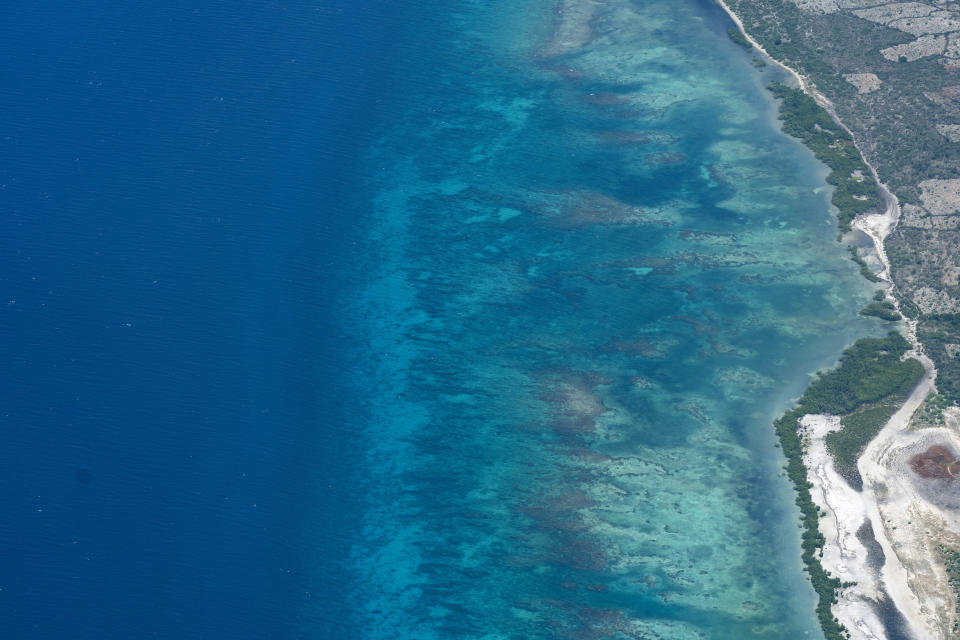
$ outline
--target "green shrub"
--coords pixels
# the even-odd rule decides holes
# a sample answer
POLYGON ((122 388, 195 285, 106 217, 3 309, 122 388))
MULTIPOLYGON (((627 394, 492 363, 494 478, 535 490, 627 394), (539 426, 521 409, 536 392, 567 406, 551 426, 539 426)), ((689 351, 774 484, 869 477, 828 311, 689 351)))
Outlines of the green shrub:
POLYGON ((781 101, 779 117, 783 123, 783 132, 799 139, 814 152, 817 158, 831 169, 826 181, 835 187, 831 201, 838 210, 838 220, 841 230, 850 231, 850 223, 856 215, 881 207, 883 202, 877 185, 849 134, 835 123, 827 112, 812 98, 801 90, 776 83, 769 88, 781 101))
POLYGON ((851 246, 847 248, 851 255, 851 260, 855 262, 859 266, 861 275, 868 280, 875 283, 881 281, 881 277, 876 276, 864 260, 858 254, 856 247, 851 246))
POLYGON ((877 317, 889 321, 897 321, 901 319, 901 315, 897 312, 894 304, 888 301, 881 302, 872 302, 859 312, 861 315, 877 317))
POLYGON ((960 358, 956 357, 952 345, 960 344, 960 314, 932 314, 922 316, 918 326, 918 336, 924 345, 926 352, 934 362, 939 372, 937 380, 937 389, 951 404, 960 402, 960 358))
MULTIPOLYGON (((866 447, 876 436, 898 409, 898 403, 892 402, 881 406, 865 409, 841 418, 841 429, 827 434, 825 440, 827 448, 833 459, 837 470, 850 484, 859 490, 863 486, 857 467, 857 461, 866 447)), ((897 400, 903 400, 902 396, 897 400)))
POLYGON ((753 46, 739 29, 731 27, 727 31, 729 37, 734 43, 748 50, 752 50, 753 46))

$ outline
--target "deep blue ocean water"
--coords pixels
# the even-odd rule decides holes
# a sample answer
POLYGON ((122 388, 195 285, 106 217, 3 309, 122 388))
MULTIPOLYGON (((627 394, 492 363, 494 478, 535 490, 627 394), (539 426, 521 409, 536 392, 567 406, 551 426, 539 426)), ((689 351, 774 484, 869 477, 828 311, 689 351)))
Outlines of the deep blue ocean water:
POLYGON ((7 2, 0 9, 0 288, 2 444, 0 450, 0 628, 6 638, 209 638, 350 637, 341 560, 348 554, 357 521, 354 488, 359 454, 351 421, 356 402, 346 395, 338 300, 352 285, 353 244, 363 231, 356 162, 391 83, 389 60, 403 7, 360 0, 347 3, 279 2, 7 2))
POLYGON ((806 149, 776 132, 764 73, 726 38, 727 19, 707 0, 590 3, 546 0, 439 3, 338 2, 58 3, 8 2, 0 11, 0 418, 0 629, 10 638, 726 638, 817 637, 811 592, 801 571, 792 495, 780 473, 769 422, 802 390, 809 372, 832 363, 845 344, 879 326, 855 314, 872 292, 837 246, 820 167, 806 149))

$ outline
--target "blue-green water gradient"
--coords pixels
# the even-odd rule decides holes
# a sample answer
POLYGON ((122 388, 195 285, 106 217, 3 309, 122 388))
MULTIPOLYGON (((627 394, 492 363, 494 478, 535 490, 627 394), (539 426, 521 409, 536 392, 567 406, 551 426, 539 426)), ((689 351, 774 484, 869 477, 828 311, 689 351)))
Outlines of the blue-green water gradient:
POLYGON ((603 2, 457 2, 410 36, 441 55, 412 63, 416 53, 395 62, 398 75, 408 62, 409 104, 368 151, 371 233, 365 246, 367 283, 347 307, 363 364, 354 375, 355 392, 366 398, 363 540, 354 546, 356 619, 368 638, 818 638, 812 593, 801 567, 795 510, 770 423, 805 386, 810 372, 833 363, 844 345, 881 327, 856 315, 872 292, 838 245, 821 166, 803 146, 778 132, 772 99, 764 89, 776 72, 756 70, 749 55, 728 40, 729 20, 707 0, 614 0, 603 2))

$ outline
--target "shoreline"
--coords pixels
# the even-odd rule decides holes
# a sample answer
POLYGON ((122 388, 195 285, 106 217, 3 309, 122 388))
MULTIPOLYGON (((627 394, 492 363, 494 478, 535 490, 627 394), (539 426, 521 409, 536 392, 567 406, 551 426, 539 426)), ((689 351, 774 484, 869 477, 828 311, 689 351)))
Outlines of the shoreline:
POLYGON ((805 446, 803 457, 814 503, 828 516, 820 518, 819 527, 826 541, 820 555, 820 561, 824 568, 845 583, 857 583, 853 587, 839 589, 838 602, 831 608, 839 620, 852 634, 856 630, 865 638, 872 640, 886 640, 885 626, 878 613, 878 607, 886 598, 879 570, 870 565, 870 551, 865 543, 858 535, 868 517, 867 505, 836 471, 826 445, 825 438, 827 434, 841 427, 839 417, 825 414, 808 414, 799 419, 805 446))
MULTIPOLYGON (((886 561, 881 570, 881 577, 890 598, 904 617, 915 637, 932 640, 939 637, 934 621, 930 620, 929 606, 919 598, 911 587, 910 575, 902 557, 903 541, 893 535, 900 525, 908 533, 911 520, 908 514, 896 523, 892 523, 891 480, 907 474, 894 472, 894 462, 901 469, 907 468, 907 461, 901 457, 891 458, 887 456, 890 448, 903 438, 913 414, 934 387, 936 371, 931 360, 921 353, 913 353, 924 366, 925 373, 904 404, 890 419, 877 436, 869 443, 858 461, 858 468, 864 481, 861 502, 866 507, 868 520, 872 523, 876 540, 883 550, 886 561)), ((912 502, 923 502, 907 479, 902 488, 912 502)))
MULTIPOLYGON (((764 59, 785 71, 796 81, 799 89, 814 99, 820 106, 824 108, 837 125, 850 135, 864 163, 869 169, 887 205, 886 210, 879 216, 891 216, 892 220, 885 228, 881 237, 865 231, 873 239, 878 255, 885 267, 879 276, 892 285, 892 280, 889 279, 889 263, 883 245, 883 240, 899 219, 900 215, 899 201, 889 188, 881 181, 875 167, 866 158, 853 133, 837 115, 833 103, 811 85, 807 78, 791 67, 771 56, 746 30, 740 18, 729 6, 725 0, 714 0, 724 10, 749 43, 761 54, 764 59)), ((858 216, 852 225, 863 217, 858 216)), ((874 216, 862 216, 868 218, 874 216)))
MULTIPOLYGON (((917 322, 904 317, 905 336, 913 347, 913 354, 924 366, 925 374, 901 407, 867 446, 857 464, 865 482, 863 491, 858 493, 838 475, 824 441, 826 434, 839 427, 839 418, 808 414, 800 418, 804 445, 801 463, 805 466, 813 500, 827 516, 819 519, 818 531, 826 539, 817 559, 822 568, 848 584, 836 590, 837 601, 829 608, 853 637, 868 640, 887 640, 886 627, 880 609, 891 602, 902 617, 911 637, 928 639, 943 637, 941 619, 932 612, 944 608, 931 600, 937 594, 929 594, 926 599, 919 598, 911 584, 909 572, 902 559, 904 533, 896 534, 897 526, 888 524, 881 509, 881 501, 888 498, 886 480, 893 475, 892 462, 905 463, 901 456, 895 460, 889 454, 890 447, 902 439, 912 415, 934 387, 936 370, 931 360, 925 355, 916 335, 917 322), (858 536, 868 525, 872 528, 872 538, 882 551, 885 560, 880 568, 870 567, 871 557, 867 543, 858 536)), ((770 55, 746 30, 741 19, 724 0, 716 0, 746 39, 766 61, 771 62, 793 77, 801 91, 812 97, 851 138, 875 181, 886 205, 883 212, 857 216, 850 225, 870 237, 882 269, 877 275, 885 288, 887 297, 900 312, 884 240, 900 219, 899 200, 880 179, 875 167, 867 160, 851 131, 839 118, 831 101, 817 91, 803 75, 770 55)), ((899 487, 910 499, 917 498, 908 482, 901 482, 899 487)), ((900 524, 911 525, 909 513, 900 524)))

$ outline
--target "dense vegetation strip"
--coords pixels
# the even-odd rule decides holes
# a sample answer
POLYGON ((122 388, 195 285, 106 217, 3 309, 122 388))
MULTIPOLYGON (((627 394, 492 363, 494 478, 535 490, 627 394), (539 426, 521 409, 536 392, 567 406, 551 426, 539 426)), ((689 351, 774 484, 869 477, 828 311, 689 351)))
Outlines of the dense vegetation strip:
POLYGON ((842 353, 838 367, 828 372, 819 374, 803 396, 800 404, 806 413, 829 413, 835 415, 848 415, 864 404, 876 402, 895 394, 905 394, 909 392, 923 373, 923 367, 917 359, 899 360, 912 346, 899 332, 892 331, 885 338, 862 338, 842 353))
POLYGON ((895 306, 892 302, 886 301, 880 302, 872 302, 859 312, 861 315, 877 317, 883 320, 890 321, 898 321, 903 318, 896 310, 895 306))
POLYGON ((907 318, 915 320, 921 317, 921 312, 918 306, 906 297, 902 295, 902 292, 898 291, 896 295, 898 300, 900 313, 907 318))
POLYGON ((739 29, 731 27, 727 32, 731 40, 736 44, 748 50, 752 50, 753 48, 752 44, 747 39, 743 33, 739 29))
MULTIPOLYGON (((884 48, 903 44, 912 39, 900 31, 860 19, 849 9, 826 14, 799 8, 797 0, 727 0, 727 4, 740 16, 749 33, 772 57, 808 77, 822 92, 833 100, 842 118, 862 134, 870 160, 902 202, 915 202, 919 195, 918 183, 926 178, 950 178, 960 176, 960 146, 938 132, 936 124, 954 121, 955 103, 953 99, 930 99, 956 84, 955 73, 941 56, 930 55, 905 64, 884 60, 877 53, 884 48), (883 89, 865 94, 845 78, 846 74, 880 71, 883 89)), ((871 3, 840 3, 850 7, 855 4, 885 5, 878 0, 871 3)))
POLYGON ((851 259, 858 265, 862 276, 871 282, 877 283, 881 281, 881 278, 876 275, 870 268, 863 258, 858 253, 857 248, 849 245, 848 250, 851 255, 851 259))
POLYGON ((838 221, 842 230, 850 231, 850 223, 856 215, 881 207, 883 202, 877 185, 849 134, 835 123, 827 112, 808 95, 799 89, 776 83, 769 88, 781 101, 779 118, 783 123, 783 132, 799 139, 813 151, 815 155, 831 169, 826 181, 835 187, 831 201, 838 211, 838 221))
MULTIPOLYGON (((911 347, 910 343, 898 332, 892 332, 883 338, 863 338, 844 351, 837 367, 827 372, 821 372, 800 399, 797 407, 790 410, 774 423, 775 429, 787 461, 786 472, 796 491, 796 503, 801 511, 802 541, 802 559, 818 597, 816 612, 826 640, 842 640, 850 636, 833 615, 831 607, 837 600, 837 591, 841 586, 841 580, 829 575, 820 564, 818 553, 826 542, 819 529, 819 509, 812 499, 806 468, 803 462, 803 444, 798 429, 798 420, 807 413, 827 413, 846 416, 866 405, 908 393, 923 374, 923 366, 916 359, 900 360, 911 347)), ((844 448, 854 449, 865 429, 856 425, 848 437, 851 443, 844 448)))
POLYGON ((933 361, 938 371, 937 388, 950 404, 960 403, 960 358, 956 357, 960 354, 960 314, 930 314, 921 316, 923 320, 918 327, 918 336, 925 348, 926 353, 933 361))
POLYGON ((874 273, 862 257, 857 253, 857 248, 849 245, 848 250, 851 254, 851 258, 859 267, 861 275, 868 280, 875 283, 880 282, 881 278, 874 273))
POLYGON ((877 290, 874 295, 872 303, 859 312, 861 315, 878 317, 884 320, 891 321, 898 321, 903 318, 897 311, 895 304, 887 299, 884 290, 877 290))
POLYGON ((834 462, 835 469, 851 486, 858 490, 862 490, 862 480, 857 467, 857 461, 867 446, 879 433, 905 400, 905 396, 894 396, 883 403, 854 413, 841 419, 841 428, 826 435, 825 442, 828 450, 834 462))
MULTIPOLYGON (((940 550, 943 555, 949 583, 955 595, 957 601, 956 608, 956 612, 960 615, 960 552, 940 545, 940 550)), ((955 621, 952 629, 955 635, 960 629, 960 617, 955 621)))
MULTIPOLYGON (((889 65, 883 77, 885 90, 868 97, 843 74, 874 68, 877 49, 902 43, 902 33, 869 25, 847 13, 825 15, 802 11, 794 0, 727 0, 770 55, 813 80, 821 90, 832 97, 854 125, 867 128, 872 161, 903 202, 919 203, 917 183, 924 177, 949 178, 960 174, 955 158, 960 151, 934 125, 943 121, 941 104, 927 98, 945 87, 942 62, 934 57, 921 61, 889 65), (887 103, 898 106, 894 109, 882 109, 887 103)), ((849 137, 812 98, 795 89, 772 87, 773 92, 783 99, 781 110, 784 131, 800 139, 832 170, 827 182, 838 186, 833 196, 841 229, 846 230, 855 216, 883 204, 879 190, 849 137)), ((819 597, 817 611, 826 640, 837 640, 848 635, 829 611, 839 583, 824 574, 818 562, 811 569, 811 545, 817 541, 816 506, 811 505, 796 422, 805 412, 804 400, 777 422, 777 431, 788 458, 788 470, 796 489, 804 526, 804 559, 819 597)), ((879 388, 885 386, 900 389, 877 401, 866 391, 856 409, 841 416, 842 430, 826 442, 839 468, 845 460, 853 469, 863 447, 888 420, 911 385, 897 382, 922 376, 922 365, 897 364, 872 381, 879 388)), ((925 405, 933 418, 946 406, 960 401, 960 314, 929 316, 904 295, 897 294, 900 314, 919 321, 918 336, 939 369, 938 386, 941 392, 925 405)), ((931 277, 933 289, 939 289, 941 271, 925 264, 940 265, 923 254, 930 235, 911 230, 897 234, 886 247, 901 291, 908 277, 931 277)), ((950 568, 951 582, 960 603, 960 552, 943 550, 950 568)), ((851 247, 851 255, 866 279, 876 282, 880 280, 851 247)), ((882 316, 891 309, 870 305, 865 314, 882 316)), ((852 388, 839 403, 849 412, 850 398, 860 395, 852 388)), ((843 375, 832 382, 844 384, 843 375)))
POLYGON ((846 637, 846 630, 833 616, 831 607, 837 600, 837 594, 841 581, 837 578, 831 577, 823 568, 817 556, 818 551, 822 549, 825 540, 818 527, 819 517, 819 509, 813 501, 809 490, 813 485, 807 481, 807 470, 802 460, 803 448, 797 428, 798 421, 805 414, 803 410, 796 408, 788 412, 775 422, 775 429, 787 461, 786 472, 796 491, 796 501, 801 513, 801 524, 803 531, 801 541, 803 563, 818 597, 816 612, 825 636, 826 640, 842 640, 846 637))

